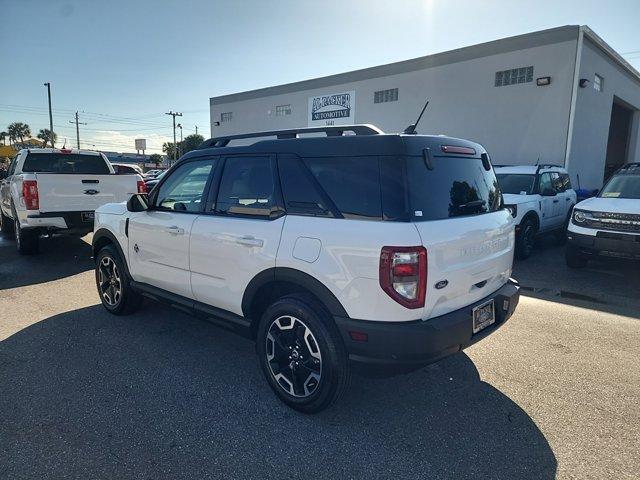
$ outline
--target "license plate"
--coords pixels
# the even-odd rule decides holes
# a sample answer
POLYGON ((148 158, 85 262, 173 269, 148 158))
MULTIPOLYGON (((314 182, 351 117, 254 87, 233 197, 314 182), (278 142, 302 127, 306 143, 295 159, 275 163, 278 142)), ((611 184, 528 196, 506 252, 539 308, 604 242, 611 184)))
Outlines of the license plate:
POLYGON ((495 315, 494 300, 492 299, 485 303, 474 308, 472 312, 473 320, 473 334, 477 333, 495 322, 495 315))
POLYGON ((81 220, 84 222, 90 222, 94 221, 94 219, 95 213, 92 211, 88 212, 81 212, 81 220))

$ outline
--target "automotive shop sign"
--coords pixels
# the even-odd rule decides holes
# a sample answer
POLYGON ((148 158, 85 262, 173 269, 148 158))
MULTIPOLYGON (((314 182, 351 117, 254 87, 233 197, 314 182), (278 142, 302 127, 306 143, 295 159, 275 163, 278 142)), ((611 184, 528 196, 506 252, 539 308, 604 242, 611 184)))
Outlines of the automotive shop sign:
POLYGON ((353 124, 355 116, 355 91, 345 92, 308 97, 308 126, 335 125, 353 124))

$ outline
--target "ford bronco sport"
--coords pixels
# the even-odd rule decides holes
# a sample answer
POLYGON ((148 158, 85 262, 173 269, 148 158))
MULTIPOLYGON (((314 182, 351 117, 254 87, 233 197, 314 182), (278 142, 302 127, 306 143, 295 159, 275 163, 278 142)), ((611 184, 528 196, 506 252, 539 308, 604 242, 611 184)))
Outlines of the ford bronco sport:
POLYGON ((294 409, 308 413, 320 411, 334 402, 347 388, 352 364, 397 365, 425 365, 461 350, 492 333, 512 315, 519 299, 519 288, 511 276, 514 245, 514 218, 503 206, 499 186, 485 149, 477 143, 441 136, 384 134, 373 126, 353 125, 278 131, 213 138, 187 154, 169 170, 149 196, 135 195, 125 204, 109 204, 97 209, 93 242, 97 286, 104 308, 116 315, 128 314, 138 307, 142 296, 163 300, 249 336, 256 341, 259 361, 267 381, 278 397, 294 409), (256 139, 251 145, 229 146, 230 141, 256 139))

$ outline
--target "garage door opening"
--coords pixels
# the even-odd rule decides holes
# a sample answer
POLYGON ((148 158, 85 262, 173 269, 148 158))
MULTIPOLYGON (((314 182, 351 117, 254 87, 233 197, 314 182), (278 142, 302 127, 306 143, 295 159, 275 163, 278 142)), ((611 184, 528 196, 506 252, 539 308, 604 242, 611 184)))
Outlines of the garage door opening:
POLYGON ((614 172, 628 161, 629 143, 632 122, 634 110, 625 104, 620 100, 614 97, 608 138, 606 158, 604 174, 604 183, 608 180, 614 172))

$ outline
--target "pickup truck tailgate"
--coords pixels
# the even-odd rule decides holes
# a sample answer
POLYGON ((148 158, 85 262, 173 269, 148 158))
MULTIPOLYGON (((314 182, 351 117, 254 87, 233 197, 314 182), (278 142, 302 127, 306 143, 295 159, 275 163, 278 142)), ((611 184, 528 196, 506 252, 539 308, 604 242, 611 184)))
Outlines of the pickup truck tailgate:
POLYGON ((53 212, 92 211, 107 203, 116 203, 126 201, 133 194, 137 192, 137 182, 140 178, 136 175, 94 174, 58 174, 38 173, 36 176, 38 187, 39 202, 40 206, 39 210, 44 213, 53 212))

